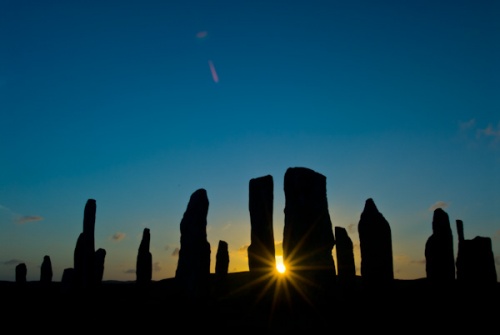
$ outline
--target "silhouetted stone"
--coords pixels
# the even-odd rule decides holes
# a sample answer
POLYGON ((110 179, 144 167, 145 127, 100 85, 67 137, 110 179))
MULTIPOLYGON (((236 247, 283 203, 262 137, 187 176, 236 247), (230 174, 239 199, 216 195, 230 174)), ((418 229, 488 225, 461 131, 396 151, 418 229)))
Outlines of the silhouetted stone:
POLYGON ((275 250, 273 224, 273 178, 269 175, 251 179, 249 183, 249 206, 251 230, 251 243, 247 250, 248 256, 249 271, 254 274, 259 275, 268 272, 274 272, 276 268, 275 250))
POLYGON ((361 264, 360 269, 363 285, 368 288, 391 285, 394 279, 393 264, 392 242, 391 229, 389 223, 377 208, 372 198, 365 200, 365 205, 358 224, 358 230, 360 245, 361 264))
POLYGON ((136 264, 136 280, 137 284, 142 285, 149 284, 152 279, 152 255, 150 251, 150 228, 144 228, 141 242, 138 251, 137 259, 136 264))
POLYGON ((95 272, 96 267, 95 264, 95 242, 94 237, 96 213, 96 201, 93 199, 88 199, 84 209, 83 232, 79 235, 74 254, 74 261, 75 281, 78 286, 85 288, 93 286, 96 277, 95 272))
POLYGON ((27 267, 25 263, 20 263, 16 265, 15 272, 15 282, 18 284, 25 284, 27 280, 27 267))
POLYGON ((456 262, 456 268, 457 280, 462 283, 475 286, 479 288, 497 283, 497 277, 491 239, 486 237, 477 236, 471 240, 465 239, 464 235, 463 220, 456 220, 456 224, 458 236, 458 248, 456 262))
POLYGON ((321 294, 323 290, 332 287, 336 281, 336 272, 335 263, 332 253, 335 242, 328 206, 326 191, 326 177, 310 169, 301 167, 287 169, 284 179, 285 207, 284 211, 285 217, 283 240, 283 259, 287 270, 304 279, 308 287, 300 288, 309 290, 312 296, 316 293, 321 294))
POLYGON ((63 270, 63 274, 61 280, 61 291, 63 294, 67 294, 73 292, 75 289, 75 273, 74 268, 66 268, 63 270))
POLYGON ((221 278, 225 278, 228 274, 229 260, 228 243, 222 240, 219 240, 216 256, 216 260, 215 271, 217 277, 221 278))
POLYGON ((45 255, 41 266, 40 277, 40 282, 44 283, 48 283, 52 282, 53 276, 52 266, 50 256, 46 255, 45 255))
POLYGON ((353 247, 353 243, 351 239, 348 235, 347 231, 344 227, 335 226, 336 249, 337 263, 338 274, 337 275, 339 284, 341 284, 343 288, 351 288, 355 285, 356 273, 353 247))
POLYGON ((99 248, 95 253, 95 281, 94 283, 100 285, 102 282, 104 271, 105 266, 103 265, 105 264, 106 250, 102 248, 99 248))
POLYGON ((216 256, 215 273, 215 290, 217 294, 226 293, 226 286, 229 267, 230 257, 229 259, 228 242, 221 240, 219 240, 216 256))
POLYGON ((197 189, 191 196, 186 210, 180 224, 180 233, 181 231, 179 257, 175 277, 179 289, 178 293, 188 298, 205 298, 209 292, 210 264, 210 257, 211 251, 206 232, 207 218, 209 204, 206 189, 197 189))
POLYGON ((432 283, 439 284, 449 284, 455 280, 455 265, 453 243, 453 238, 448 214, 441 208, 435 209, 433 214, 432 229, 433 233, 427 240, 425 246, 426 272, 427 279, 432 283))

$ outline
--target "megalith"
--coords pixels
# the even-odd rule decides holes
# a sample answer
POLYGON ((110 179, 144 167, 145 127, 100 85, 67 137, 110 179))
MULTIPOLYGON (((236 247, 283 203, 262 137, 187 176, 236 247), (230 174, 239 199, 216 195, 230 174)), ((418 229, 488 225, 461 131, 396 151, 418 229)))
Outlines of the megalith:
POLYGON ((365 287, 377 287, 391 285, 394 278, 391 228, 387 220, 377 208, 373 199, 369 197, 366 201, 358 223, 358 233, 359 237, 361 262, 360 267, 361 279, 365 287))
POLYGON ((141 241, 139 246, 137 258, 136 263, 136 283, 140 285, 147 284, 151 282, 152 278, 152 255, 150 251, 150 229, 144 227, 141 241))
POLYGON ((18 284, 25 284, 27 281, 27 267, 25 263, 20 263, 16 265, 15 270, 15 282, 18 284))
POLYGON ((290 271, 310 283, 309 287, 319 289, 332 287, 336 281, 336 270, 334 258, 332 253, 335 241, 328 205, 326 190, 326 177, 311 169, 303 167, 288 168, 285 173, 284 182, 285 205, 284 212, 283 255, 283 260, 288 272, 290 271))
POLYGON ((75 281, 77 286, 85 288, 90 287, 94 284, 96 276, 95 273, 96 268, 95 261, 95 239, 94 235, 95 231, 96 209, 96 200, 92 199, 88 199, 84 209, 83 229, 78 238, 74 253, 74 261, 75 281))
POLYGON ((227 241, 219 240, 216 256, 215 273, 218 278, 224 278, 226 277, 228 273, 229 261, 230 261, 228 249, 228 245, 227 241))
POLYGON ((251 179, 249 183, 249 207, 251 231, 251 243, 247 250, 248 256, 249 273, 260 275, 272 272, 276 270, 275 250, 273 224, 273 188, 274 188, 272 175, 268 175, 251 179))
POLYGON ((198 189, 192 194, 180 224, 180 246, 178 262, 175 275, 175 279, 179 289, 178 293, 188 298, 201 298, 206 297, 209 292, 210 266, 210 256, 211 254, 210 245, 207 239, 206 226, 207 228, 207 217, 209 204, 206 189, 198 189))
POLYGON ((338 281, 343 287, 348 288, 355 286, 356 272, 354 256, 354 248, 353 243, 347 232, 347 230, 343 227, 335 226, 334 230, 336 242, 335 246, 337 259, 337 270, 338 281))
POLYGON ((215 281, 214 285, 215 293, 219 295, 227 292, 227 279, 228 275, 230 258, 229 257, 228 242, 221 240, 219 240, 216 256, 215 271, 215 281))
POLYGON ((52 267, 51 260, 50 256, 46 255, 45 255, 42 262, 40 270, 40 282, 44 283, 48 283, 52 282, 53 276, 53 272, 52 267))
POLYGON ((95 255, 95 267, 94 276, 95 274, 94 284, 98 285, 102 283, 104 272, 105 264, 106 250, 102 248, 100 248, 96 250, 95 255))
POLYGON ((477 236, 472 239, 465 239, 463 221, 461 220, 456 220, 456 225, 458 236, 458 246, 456 262, 456 275, 459 282, 479 287, 486 286, 497 283, 497 276, 491 238, 481 236, 477 236))
POLYGON ((455 280, 455 264, 453 242, 453 238, 448 213, 441 208, 436 208, 433 213, 432 226, 432 234, 427 240, 425 246, 426 272, 426 277, 430 282, 438 284, 449 284, 455 280))

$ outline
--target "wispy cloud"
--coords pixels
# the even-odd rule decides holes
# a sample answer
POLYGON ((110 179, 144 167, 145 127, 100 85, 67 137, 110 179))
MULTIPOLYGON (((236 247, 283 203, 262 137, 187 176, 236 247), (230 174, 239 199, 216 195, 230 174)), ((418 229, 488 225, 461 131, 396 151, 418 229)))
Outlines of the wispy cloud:
POLYGON ((466 131, 470 129, 474 129, 476 123, 475 119, 471 119, 467 121, 460 121, 459 123, 459 127, 461 131, 466 131))
POLYGON ((45 219, 41 216, 35 215, 22 215, 15 212, 6 206, 0 205, 0 221, 4 220, 11 223, 13 222, 17 224, 23 224, 31 222, 35 222, 40 221, 45 219))
POLYGON ((449 205, 447 202, 443 201, 438 201, 429 207, 429 211, 433 211, 437 209, 438 208, 446 209, 449 205))
POLYGON ((39 216, 35 216, 31 215, 32 216, 28 216, 24 215, 26 216, 21 216, 17 218, 16 219, 16 223, 20 224, 24 224, 30 222, 34 222, 43 220, 43 217, 39 216))
POLYGON ((154 272, 158 272, 161 271, 160 263, 158 262, 154 262, 153 265, 153 270, 154 272))
POLYGON ((356 223, 352 223, 348 224, 348 225, 346 229, 349 234, 354 234, 358 232, 357 228, 358 226, 358 224, 356 223))
POLYGON ((487 127, 483 128, 478 128, 476 132, 477 132, 477 136, 478 138, 485 137, 490 138, 492 139, 494 143, 500 141, 500 123, 496 128, 491 124, 490 123, 487 127))
POLYGON ((136 274, 136 270, 134 269, 129 269, 125 271, 124 272, 124 273, 129 274, 136 274))
POLYGON ((111 238, 112 240, 119 241, 123 240, 126 236, 126 234, 121 232, 116 232, 118 233, 113 234, 111 238))
POLYGON ((238 249, 239 254, 240 253, 246 253, 248 249, 249 245, 244 245, 242 246, 238 249))
POLYGON ((13 259, 3 262, 3 264, 9 266, 13 265, 17 265, 21 263, 23 263, 23 261, 21 260, 16 259, 13 259))
POLYGON ((471 119, 467 121, 461 121, 458 125, 461 137, 470 145, 476 146, 478 145, 485 144, 492 145, 495 149, 500 142, 500 123, 499 121, 496 127, 491 123, 484 125, 479 125, 475 119, 471 119))
POLYGON ((177 257, 179 256, 179 251, 181 250, 177 247, 173 250, 172 255, 172 256, 177 257))

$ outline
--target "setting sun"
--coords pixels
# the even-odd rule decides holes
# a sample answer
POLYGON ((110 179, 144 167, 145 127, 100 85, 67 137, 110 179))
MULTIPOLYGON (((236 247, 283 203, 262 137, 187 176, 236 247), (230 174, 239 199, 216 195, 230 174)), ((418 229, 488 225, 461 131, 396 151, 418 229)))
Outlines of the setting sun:
POLYGON ((276 256, 276 268, 278 272, 282 274, 285 273, 286 269, 286 268, 283 262, 283 256, 276 256))

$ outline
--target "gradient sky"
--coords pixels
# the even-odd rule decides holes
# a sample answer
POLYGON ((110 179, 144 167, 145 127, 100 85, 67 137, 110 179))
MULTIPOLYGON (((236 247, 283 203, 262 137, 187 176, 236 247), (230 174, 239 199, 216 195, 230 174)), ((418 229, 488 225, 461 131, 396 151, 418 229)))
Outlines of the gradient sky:
POLYGON ((192 192, 206 188, 209 200, 207 233, 211 248, 211 272, 215 270, 215 256, 219 239, 228 242, 230 254, 229 272, 248 271, 246 247, 250 244, 249 179, 270 174, 274 179, 274 233, 278 251, 283 235, 285 201, 283 187, 284 174, 289 167, 307 167, 326 176, 328 201, 332 225, 345 227, 354 244, 357 273, 360 265, 357 225, 366 200, 371 197, 391 226, 395 277, 401 279, 425 278, 425 242, 432 232, 432 211, 440 206, 449 214, 456 252, 458 239, 454 220, 463 220, 466 239, 482 236, 491 237, 498 275, 500 266, 500 2, 495 0, 475 1, 190 1, 48 1, 2 0, 0 10, 0 280, 15 280, 15 266, 23 261, 28 266, 27 280, 39 280, 44 254, 51 258, 55 281, 60 281, 64 269, 73 267, 73 251, 83 226, 83 211, 87 199, 96 199, 95 246, 106 250, 104 280, 135 280, 135 264, 143 229, 150 228, 154 281, 175 276, 180 242, 180 223, 192 192))

